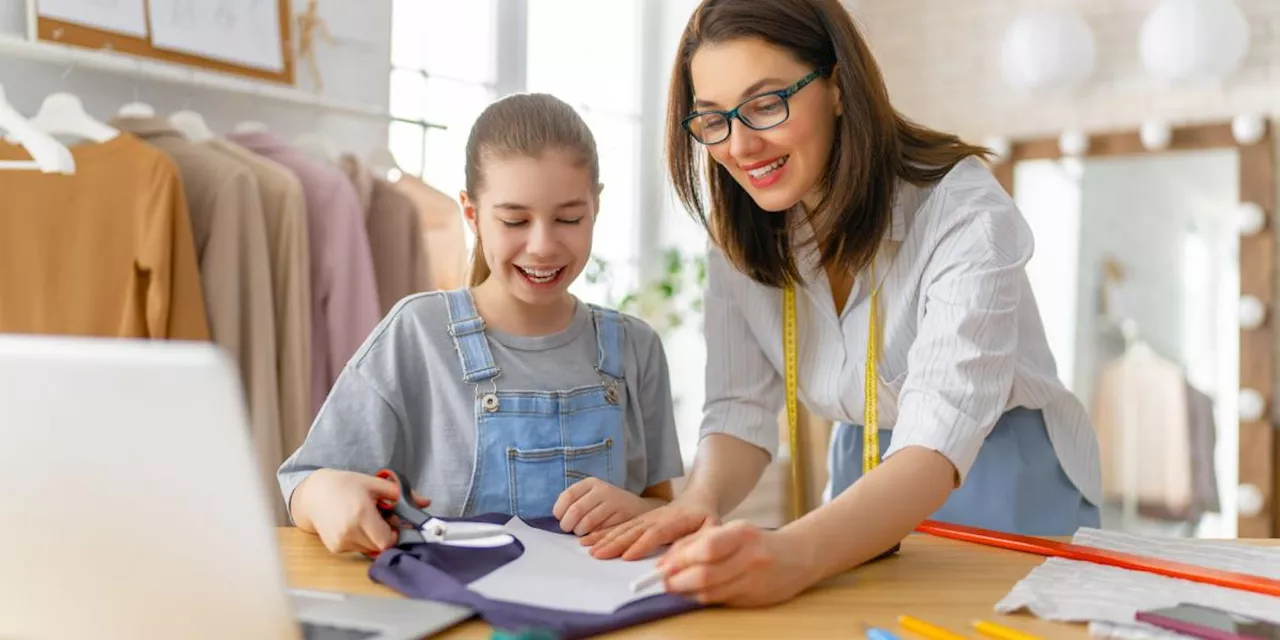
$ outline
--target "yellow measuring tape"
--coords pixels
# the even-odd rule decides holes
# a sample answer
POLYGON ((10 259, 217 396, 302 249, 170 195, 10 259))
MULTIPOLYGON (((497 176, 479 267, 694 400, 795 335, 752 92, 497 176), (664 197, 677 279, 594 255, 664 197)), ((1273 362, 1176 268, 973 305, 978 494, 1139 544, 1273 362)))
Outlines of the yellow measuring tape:
MULTIPOLYGON (((807 506, 804 451, 800 442, 797 393, 798 388, 796 297, 794 286, 788 285, 784 290, 783 336, 786 404, 791 456, 792 503, 793 520, 804 515, 807 506)), ((868 321, 868 333, 864 376, 863 475, 878 466, 880 459, 879 453, 876 362, 878 362, 878 295, 879 287, 876 283, 874 264, 869 274, 872 287, 869 304, 868 321)))

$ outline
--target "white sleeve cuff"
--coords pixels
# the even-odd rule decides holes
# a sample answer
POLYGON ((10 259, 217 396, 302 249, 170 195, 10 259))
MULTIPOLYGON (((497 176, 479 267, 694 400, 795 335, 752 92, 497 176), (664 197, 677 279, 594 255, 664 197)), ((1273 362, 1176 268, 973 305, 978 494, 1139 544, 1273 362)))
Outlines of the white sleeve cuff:
POLYGON ((945 402, 922 393, 904 395, 902 407, 893 429, 890 446, 886 452, 885 459, 904 448, 911 446, 921 446, 938 452, 948 459, 957 470, 960 485, 964 481, 972 467, 985 440, 985 430, 971 418, 945 402))
POLYGON ((776 457, 779 444, 777 414, 771 415, 754 406, 739 402, 722 402, 709 408, 703 421, 699 433, 699 440, 711 434, 726 434, 747 442, 765 451, 773 461, 776 457))

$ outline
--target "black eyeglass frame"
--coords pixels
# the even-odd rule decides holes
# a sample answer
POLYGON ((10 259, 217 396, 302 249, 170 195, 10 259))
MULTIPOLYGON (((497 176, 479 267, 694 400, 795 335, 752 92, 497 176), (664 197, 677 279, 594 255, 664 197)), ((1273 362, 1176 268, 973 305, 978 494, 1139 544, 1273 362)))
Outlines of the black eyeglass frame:
POLYGON ((692 138, 703 145, 710 146, 722 143, 732 135, 732 123, 735 118, 752 130, 761 131, 774 128, 786 122, 790 117, 789 99, 813 81, 828 74, 831 67, 822 67, 810 73, 788 87, 778 90, 760 93, 747 98, 734 108, 726 111, 720 110, 708 110, 692 112, 681 121, 681 125, 692 138), (766 96, 776 96, 781 99, 785 112, 781 120, 766 126, 755 126, 740 114, 740 109, 752 102, 766 96), (725 118, 727 124, 724 136, 712 142, 708 142, 699 137, 692 129, 690 124, 694 119, 713 114, 718 114, 725 118))

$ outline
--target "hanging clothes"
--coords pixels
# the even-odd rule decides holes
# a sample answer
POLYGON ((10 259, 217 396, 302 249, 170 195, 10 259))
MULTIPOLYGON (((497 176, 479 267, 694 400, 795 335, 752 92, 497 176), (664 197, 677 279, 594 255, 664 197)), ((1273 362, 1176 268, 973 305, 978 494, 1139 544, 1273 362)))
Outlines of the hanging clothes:
MULTIPOLYGON (((0 170, 0 332, 206 341, 210 334, 187 204, 178 168, 165 154, 124 132, 107 142, 82 144, 71 148, 77 170, 72 176, 29 171, 0 170)), ((29 160, 26 150, 0 141, 0 160, 29 160)))
MULTIPOLYGON (((1196 499, 1197 489, 1215 482, 1211 462, 1213 455, 1212 443, 1205 450, 1205 422, 1201 417, 1193 435, 1191 406, 1202 401, 1190 396, 1192 391, 1180 366, 1158 355, 1145 345, 1138 345, 1104 366, 1099 376, 1095 394, 1093 417, 1100 447, 1104 500, 1117 503, 1124 502, 1127 472, 1131 475, 1139 511, 1142 515, 1172 520, 1197 520, 1206 508, 1206 502, 1196 499)), ((1207 428, 1212 429, 1211 416, 1207 428)))
POLYGON ((465 286, 469 261, 462 212, 457 201, 415 177, 406 174, 393 184, 414 202, 419 213, 428 267, 429 286, 431 290, 450 290, 465 286))
POLYGON ((1216 447, 1216 422, 1213 411, 1213 401, 1208 395, 1188 383, 1185 384, 1188 403, 1188 423, 1191 441, 1191 470, 1193 494, 1188 516, 1197 518, 1205 513, 1221 513, 1220 495, 1218 490, 1215 455, 1216 447))
MULTIPOLYGON (((189 207, 212 337, 238 364, 250 413, 252 442, 265 478, 274 478, 274 470, 283 459, 276 349, 274 301, 262 201, 254 174, 237 162, 206 146, 191 142, 163 118, 115 118, 110 124, 131 133, 170 156, 179 167, 189 207)), ((283 517, 281 508, 276 516, 283 517)))
POLYGON ((286 167, 296 175, 302 186, 306 203, 310 258, 312 343, 312 369, 311 420, 318 412, 339 374, 379 321, 377 291, 367 234, 358 200, 351 183, 338 168, 314 160, 270 132, 232 133, 229 140, 286 167))
POLYGON ((429 290, 422 224, 414 201, 386 181, 373 175, 360 159, 350 154, 344 154, 339 163, 355 188, 362 207, 372 255, 378 290, 381 314, 385 316, 398 301, 409 295, 429 290))
MULTIPOLYGON (((254 172, 262 201, 274 301, 277 376, 279 388, 282 452, 285 458, 302 445, 309 430, 311 413, 311 283, 309 275, 309 244, 305 201, 301 184, 296 176, 285 167, 228 140, 215 138, 202 143, 254 172)), ((277 468, 282 459, 274 463, 277 468)))

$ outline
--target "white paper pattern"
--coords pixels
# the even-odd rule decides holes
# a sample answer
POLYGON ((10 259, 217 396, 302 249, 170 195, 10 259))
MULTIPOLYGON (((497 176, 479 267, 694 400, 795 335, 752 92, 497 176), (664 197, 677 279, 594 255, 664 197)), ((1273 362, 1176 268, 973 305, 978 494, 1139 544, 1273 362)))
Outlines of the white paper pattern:
MULTIPOLYGON (((1080 561, 1050 558, 1017 583, 1009 594, 995 606, 997 613, 1012 613, 1024 609, 1044 619, 1068 622, 1090 622, 1090 634, 1101 637, 1132 638, 1172 638, 1183 637, 1134 620, 1136 611, 1191 603, 1212 607, 1259 619, 1280 622, 1280 598, 1080 561)), ((1280 580, 1280 549, 1230 542, 1150 537, 1084 528, 1072 540, 1078 544, 1280 580)))
POLYGON ((281 71, 283 67, 280 33, 280 18, 277 0, 150 0, 149 4, 153 46, 269 71, 281 71))
POLYGON ((469 584, 469 589, 489 599, 560 610, 601 614, 608 614, 631 602, 663 593, 665 589, 661 582, 638 593, 630 592, 630 583, 653 570, 658 557, 635 561, 594 559, 575 536, 553 533, 531 527, 515 516, 507 524, 509 531, 524 545, 524 553, 515 560, 469 584))
POLYGON ((39 16, 141 38, 147 37, 144 0, 38 0, 37 7, 39 16))

